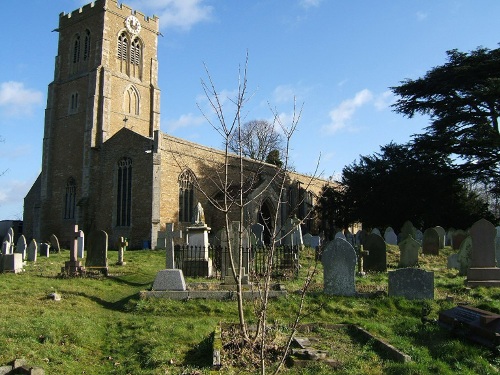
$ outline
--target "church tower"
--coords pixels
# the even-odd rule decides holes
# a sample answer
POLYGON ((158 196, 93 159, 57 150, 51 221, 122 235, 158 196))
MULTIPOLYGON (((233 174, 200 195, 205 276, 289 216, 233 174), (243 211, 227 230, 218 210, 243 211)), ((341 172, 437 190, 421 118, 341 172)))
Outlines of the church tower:
POLYGON ((119 5, 116 0, 97 0, 69 14, 61 13, 59 17, 59 27, 55 30, 59 33, 58 52, 55 63, 54 81, 49 84, 45 118, 41 175, 25 199, 25 232, 38 240, 45 242, 53 232, 66 244, 70 239, 73 225, 78 224, 84 230, 102 229, 120 235, 129 236, 133 227, 145 226, 143 238, 151 236, 151 220, 155 217, 152 193, 155 183, 155 145, 160 126, 160 92, 158 85, 157 39, 159 32, 159 20, 155 17, 149 18, 125 5, 119 5), (143 208, 133 207, 131 194, 144 194, 143 208), (147 191, 135 186, 139 180, 149 185, 147 191), (133 221, 134 212, 138 219, 133 221), (141 215, 148 218, 141 221, 141 215))

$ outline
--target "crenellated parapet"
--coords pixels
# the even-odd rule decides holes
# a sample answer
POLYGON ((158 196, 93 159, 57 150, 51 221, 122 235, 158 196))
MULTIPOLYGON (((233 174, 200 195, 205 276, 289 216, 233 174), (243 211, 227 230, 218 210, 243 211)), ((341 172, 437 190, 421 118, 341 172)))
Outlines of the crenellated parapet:
POLYGON ((143 26, 153 31, 159 31, 159 18, 154 15, 150 17, 141 12, 137 11, 125 4, 119 4, 117 0, 96 0, 80 8, 68 13, 62 12, 59 16, 60 20, 59 25, 60 29, 74 23, 85 19, 103 11, 103 10, 107 10, 125 18, 131 15, 133 15, 138 18, 143 26))

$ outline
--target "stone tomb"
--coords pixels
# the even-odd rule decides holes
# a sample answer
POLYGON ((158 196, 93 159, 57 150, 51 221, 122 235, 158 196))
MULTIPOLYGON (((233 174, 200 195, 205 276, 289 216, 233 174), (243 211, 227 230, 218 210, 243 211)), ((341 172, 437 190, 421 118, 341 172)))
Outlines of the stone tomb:
POLYGON ((440 312, 438 321, 440 325, 450 330, 454 333, 488 347, 494 349, 498 346, 500 334, 500 315, 487 311, 468 306, 460 306, 440 312))
POLYGON ((183 262, 182 266, 185 276, 197 276, 210 277, 212 274, 212 259, 209 258, 209 244, 208 235, 210 232, 211 228, 206 225, 203 221, 197 221, 187 228, 187 239, 188 245, 185 249, 187 250, 187 256, 183 262))
POLYGON ((467 284, 470 286, 491 286, 500 287, 500 268, 496 268, 495 249, 495 244, 496 230, 493 224, 483 218, 475 223, 471 227, 470 232, 472 239, 472 254, 470 264, 467 273, 467 284))
POLYGON ((388 272, 388 296, 403 297, 411 300, 430 299, 434 299, 434 273, 426 271, 422 269, 412 268, 404 268, 388 272))
POLYGON ((324 272, 324 293, 329 295, 350 296, 356 295, 355 284, 355 272, 357 261, 356 253, 353 247, 345 239, 337 238, 328 243, 322 254, 322 261, 324 272))

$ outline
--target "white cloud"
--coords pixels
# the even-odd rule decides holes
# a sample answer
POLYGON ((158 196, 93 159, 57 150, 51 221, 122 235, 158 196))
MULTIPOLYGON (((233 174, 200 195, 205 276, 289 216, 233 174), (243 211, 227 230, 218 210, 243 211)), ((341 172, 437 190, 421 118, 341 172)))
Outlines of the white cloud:
POLYGON ((34 106, 42 105, 43 101, 43 95, 41 92, 31 89, 25 88, 24 83, 12 81, 0 83, 0 107, 4 108, 5 114, 10 115, 31 114, 34 106))
POLYGON ((303 7, 307 9, 307 8, 314 7, 318 7, 322 1, 323 0, 300 0, 299 4, 303 7))
POLYGON ((273 101, 277 103, 280 103, 293 102, 294 99, 296 95, 296 91, 294 89, 291 85, 280 85, 275 88, 272 95, 273 97, 273 101))
MULTIPOLYGON (((160 28, 163 29, 172 28, 184 30, 190 30, 192 26, 198 23, 211 20, 212 19, 213 7, 204 4, 205 0, 148 0, 147 4, 137 2, 131 2, 132 7, 135 8, 145 9, 160 18, 160 28)), ((153 14, 147 14, 151 16, 153 14)))
POLYGON ((428 16, 428 14, 424 12, 420 11, 419 10, 416 14, 417 19, 418 21, 422 21, 426 19, 428 16))
POLYGON ((394 103, 396 99, 392 92, 393 91, 386 91, 376 97, 374 103, 375 108, 380 111, 384 110, 394 103))
POLYGON ((342 102, 339 106, 330 111, 329 115, 330 119, 330 123, 323 128, 327 133, 332 134, 340 130, 344 129, 348 126, 349 122, 355 113, 357 109, 368 103, 373 100, 373 95, 370 90, 365 89, 355 94, 353 99, 347 99, 342 102))
POLYGON ((207 121, 205 119, 202 115, 197 116, 191 113, 181 115, 178 119, 174 120, 170 120, 166 122, 167 128, 169 132, 173 132, 178 129, 196 126, 198 126, 207 121))
POLYGON ((17 211, 9 214, 10 216, 15 215, 22 214, 22 203, 26 194, 32 186, 32 180, 31 182, 16 180, 5 180, 5 176, 4 174, 2 183, 0 186, 0 205, 2 208, 2 212, 7 206, 14 207, 15 205, 14 211, 17 211))

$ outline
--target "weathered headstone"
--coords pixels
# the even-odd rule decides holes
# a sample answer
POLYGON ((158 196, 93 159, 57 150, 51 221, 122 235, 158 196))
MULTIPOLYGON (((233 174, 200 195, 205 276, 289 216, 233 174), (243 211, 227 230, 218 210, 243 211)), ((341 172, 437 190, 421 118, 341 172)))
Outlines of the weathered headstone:
POLYGON ((454 251, 459 249, 462 242, 468 235, 465 231, 461 230, 455 230, 452 235, 451 240, 451 245, 454 251))
POLYGON ((458 253, 459 271, 459 275, 466 276, 469 267, 472 254, 472 238, 468 235, 461 243, 458 253))
POLYGON ((444 249, 445 243, 446 232, 444 228, 440 226, 439 226, 434 227, 434 228, 438 234, 439 240, 439 249, 444 249))
POLYGON ((22 255, 22 259, 25 260, 26 258, 26 250, 27 248, 26 239, 24 235, 20 235, 15 249, 15 253, 18 253, 22 255))
POLYGON ((343 232, 341 231, 339 231, 335 234, 334 239, 339 238, 345 240, 346 240, 346 238, 343 232))
POLYGON ((416 230, 411 221, 406 221, 403 225, 400 232, 400 238, 399 240, 400 242, 404 240, 410 235, 412 236, 412 238, 416 239, 416 230))
POLYGON ((310 247, 314 248, 315 249, 321 246, 321 237, 319 236, 312 236, 311 239, 310 243, 310 247))
POLYGON ((453 228, 449 228, 447 232, 446 231, 445 242, 445 246, 452 246, 452 240, 454 233, 456 230, 453 228))
POLYGON ((7 255, 11 254, 11 248, 12 250, 11 243, 9 240, 4 240, 2 244, 2 253, 3 255, 7 255))
POLYGON ((392 245, 396 245, 398 244, 397 240, 397 236, 393 229, 390 227, 388 227, 385 232, 384 235, 384 239, 387 244, 392 245))
POLYGON ((368 234, 364 229, 357 231, 355 235, 356 243, 359 245, 364 245, 368 236, 368 234))
POLYGON ((409 235, 407 238, 398 244, 400 251, 400 258, 398 266, 401 267, 415 267, 418 263, 418 256, 420 248, 420 244, 409 235))
POLYGON ((302 232, 300 224, 300 220, 296 218, 290 218, 285 225, 283 232, 283 244, 286 246, 298 246, 301 248, 303 247, 303 243, 302 232))
POLYGON ((380 236, 382 237, 380 230, 378 228, 374 228, 371 230, 371 234, 375 234, 380 236))
POLYGON ((61 270, 61 273, 70 276, 75 276, 83 274, 84 268, 82 266, 80 261, 78 261, 77 252, 77 241, 79 234, 78 225, 74 225, 73 230, 72 237, 73 239, 70 244, 70 260, 66 262, 64 266, 61 270))
POLYGON ((390 296, 403 297, 410 300, 429 299, 434 299, 434 272, 429 272, 422 269, 412 268, 404 268, 388 272, 388 295, 390 296))
POLYGON ((260 247, 264 246, 264 232, 265 228, 263 224, 259 223, 258 223, 251 225, 250 230, 251 228, 251 232, 255 237, 255 246, 260 247))
POLYGON ((56 253, 60 253, 60 246, 59 241, 56 235, 54 234, 53 233, 50 237, 50 243, 51 247, 56 253))
POLYGON ((364 263, 364 271, 387 272, 387 261, 386 244, 384 240, 379 234, 371 233, 367 238, 364 247, 365 250, 369 252, 369 255, 365 258, 364 263))
POLYGON ((9 253, 11 254, 6 254, 1 256, 2 270, 4 272, 9 272, 18 273, 23 271, 23 267, 24 263, 23 264, 22 254, 18 253, 9 253))
POLYGON ((355 271, 357 260, 354 248, 345 239, 337 238, 327 244, 325 250, 322 255, 322 261, 324 272, 324 293, 329 295, 352 296, 356 294, 355 285, 355 271))
POLYGON ((81 230, 80 229, 77 233, 77 239, 76 237, 77 243, 77 258, 82 259, 85 257, 85 235, 83 231, 81 230))
POLYGON ((470 265, 467 274, 467 284, 473 286, 500 286, 500 268, 496 268, 495 245, 496 230, 493 224, 485 219, 481 219, 471 226, 470 232, 472 239, 472 255, 470 265))
POLYGON ((312 235, 310 233, 306 233, 308 234, 303 235, 303 238, 304 246, 311 247, 311 243, 312 235))
POLYGON ((186 291, 186 285, 183 273, 181 269, 166 269, 158 272, 154 281, 152 288, 153 291, 186 291))
MULTIPOLYGON (((242 283, 248 283, 248 274, 250 263, 250 253, 249 255, 250 244, 248 232, 245 228, 241 228, 240 227, 240 221, 232 221, 229 232, 231 247, 231 253, 233 258, 234 268, 238 274, 239 252, 242 251, 241 257, 242 265, 242 275, 243 273, 242 283), (241 230, 241 242, 240 244, 239 234, 240 228, 241 230)), ((229 242, 226 231, 224 228, 221 233, 222 257, 222 264, 221 271, 225 284, 234 284, 235 282, 232 272, 232 269, 229 248, 229 242)))
POLYGON ((36 262, 37 258, 38 251, 38 247, 36 242, 33 238, 27 249, 27 260, 32 262, 36 262))
POLYGON ((45 257, 49 257, 50 255, 50 245, 51 244, 42 242, 39 247, 40 256, 45 257))
POLYGON ((85 267, 88 269, 95 269, 107 275, 108 271, 108 261, 107 257, 108 247, 108 236, 106 232, 102 230, 91 232, 89 238, 89 243, 86 260, 85 267))
POLYGON ((417 229, 415 231, 415 240, 421 244, 422 244, 423 240, 423 234, 421 230, 417 229))
POLYGON ((454 253, 450 255, 449 255, 447 259, 447 269, 454 269, 459 270, 460 268, 460 263, 458 257, 458 253, 454 253))
POLYGON ((422 249, 423 254, 430 255, 439 255, 440 243, 439 234, 436 230, 435 228, 429 228, 425 230, 423 238, 422 249))

